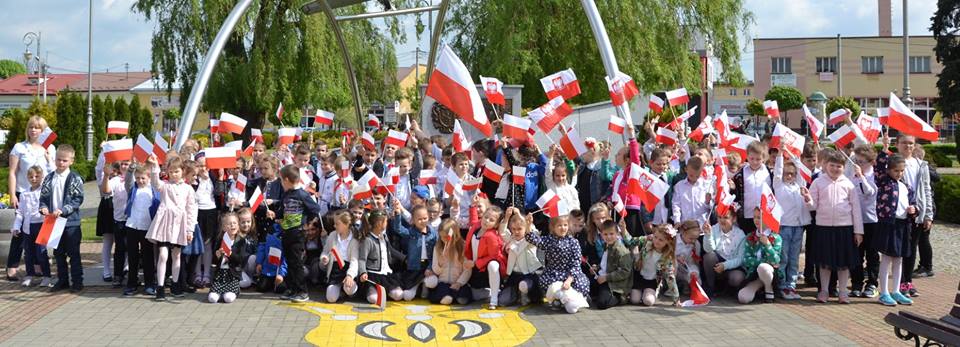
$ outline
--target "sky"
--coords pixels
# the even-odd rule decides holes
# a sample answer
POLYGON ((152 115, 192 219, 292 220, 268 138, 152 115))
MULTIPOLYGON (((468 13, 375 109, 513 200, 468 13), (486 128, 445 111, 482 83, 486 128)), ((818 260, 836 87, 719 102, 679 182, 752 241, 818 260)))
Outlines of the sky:
MULTIPOLYGON (((28 32, 38 32, 42 34, 41 52, 47 57, 51 73, 85 73, 87 68, 87 51, 88 1, 74 0, 42 0, 24 1, 0 0, 0 59, 14 59, 22 61, 25 47, 23 37, 28 32)), ((754 14, 755 22, 746 34, 752 38, 834 36, 876 36, 878 31, 877 2, 872 0, 745 0, 745 7, 754 14)), ((150 44, 154 24, 145 21, 143 17, 130 11, 133 0, 93 0, 93 70, 97 72, 106 71, 124 71, 124 64, 129 64, 130 71, 144 71, 150 69, 150 44)), ((930 18, 935 10, 937 0, 909 0, 909 31, 910 35, 929 35, 930 18)), ((397 46, 398 65, 404 66, 414 65, 417 45, 426 52, 430 41, 426 34, 418 41, 413 32, 414 16, 405 16, 408 41, 397 46)), ((753 61, 752 50, 748 40, 742 38, 743 46, 741 66, 748 78, 752 78, 753 61)), ((893 35, 902 34, 902 0, 892 0, 893 35)), ((426 61, 426 54, 422 54, 420 62, 426 61)), ((36 51, 35 46, 30 46, 31 53, 36 51)))

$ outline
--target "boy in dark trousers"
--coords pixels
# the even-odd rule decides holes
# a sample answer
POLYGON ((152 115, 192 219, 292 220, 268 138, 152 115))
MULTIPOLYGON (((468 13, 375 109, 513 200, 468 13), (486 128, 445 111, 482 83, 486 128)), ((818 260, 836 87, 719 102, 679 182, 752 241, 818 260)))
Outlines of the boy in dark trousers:
POLYGON ((283 254, 287 261, 288 269, 287 285, 289 289, 280 298, 298 303, 307 302, 309 298, 304 282, 304 273, 303 269, 304 259, 305 235, 302 228, 309 220, 318 218, 321 209, 318 203, 300 186, 299 168, 291 165, 287 165, 281 169, 280 178, 283 189, 280 198, 280 212, 276 213, 270 209, 267 213, 269 218, 277 220, 282 230, 282 240, 283 254))
POLYGON ((55 164, 56 170, 47 174, 42 183, 39 204, 41 214, 67 218, 66 224, 59 243, 56 247, 54 254, 56 260, 58 281, 50 291, 59 291, 69 288, 73 292, 80 292, 83 288, 83 272, 80 255, 81 232, 80 225, 80 207, 84 198, 82 177, 69 169, 74 161, 75 152, 72 146, 65 144, 57 149, 55 164), (69 280, 73 276, 72 286, 69 280))

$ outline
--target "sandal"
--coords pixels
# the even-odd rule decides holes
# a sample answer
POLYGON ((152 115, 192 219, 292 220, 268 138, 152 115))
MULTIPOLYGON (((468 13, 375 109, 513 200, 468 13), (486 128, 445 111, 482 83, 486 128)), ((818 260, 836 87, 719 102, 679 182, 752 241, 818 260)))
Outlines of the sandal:
POLYGON ((773 303, 775 297, 773 292, 765 292, 763 302, 766 303, 773 303))
POLYGON ((821 292, 817 294, 816 301, 819 303, 827 303, 828 299, 829 298, 827 293, 825 292, 821 292))
POLYGON ((848 294, 840 294, 838 297, 838 303, 841 304, 850 304, 851 302, 848 294))

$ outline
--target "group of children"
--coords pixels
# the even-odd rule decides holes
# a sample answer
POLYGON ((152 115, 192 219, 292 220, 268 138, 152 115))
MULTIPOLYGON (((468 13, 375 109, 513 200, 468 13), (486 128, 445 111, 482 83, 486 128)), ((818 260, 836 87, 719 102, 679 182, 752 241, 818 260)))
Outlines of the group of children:
MULTIPOLYGON (((145 294, 166 301, 166 287, 174 297, 206 289, 209 302, 233 302, 246 289, 278 293, 284 300, 307 302, 311 288, 323 293, 325 301, 362 300, 372 303, 420 298, 444 305, 481 301, 488 308, 544 302, 572 313, 589 306, 603 309, 627 303, 654 305, 661 294, 680 307, 682 294, 695 289, 709 295, 734 294, 740 302, 799 299, 800 249, 807 238, 803 282, 820 286, 816 301, 826 302, 833 292, 840 303, 849 303, 851 296, 875 297, 884 305, 909 304, 917 292, 910 279, 918 232, 929 230, 933 215, 928 166, 915 155, 915 139, 907 135, 897 138, 898 154, 888 154, 886 146, 878 153, 869 143, 835 150, 808 144, 798 157, 765 140, 748 145, 745 156, 716 150, 714 134, 698 145, 629 142, 611 158, 611 144, 586 138, 587 152, 572 161, 555 145, 544 154, 535 144, 507 138, 478 140, 466 151, 455 151, 443 136, 426 136, 414 122, 405 146, 387 143, 377 148, 353 145, 331 152, 325 143, 278 145, 269 153, 263 143, 257 144, 251 158, 239 158, 235 169, 208 169, 198 142, 191 140, 160 162, 154 155, 144 162, 97 163, 101 198, 96 232, 103 236, 103 279, 123 288, 123 295, 145 294), (666 193, 653 201, 632 190, 633 169, 670 186, 666 193), (551 190, 567 208, 556 215, 542 209, 537 200, 551 190), (773 198, 783 211, 776 232, 763 220, 764 208, 773 198), (509 179, 512 171, 523 172, 520 178, 509 179)), ((79 176, 69 170, 73 154, 67 145, 57 151, 56 170, 44 179, 29 175, 35 190, 19 198, 31 229, 43 218, 28 209, 68 216, 67 228, 56 252, 58 281, 53 288, 83 288, 79 262, 79 205, 83 198, 79 176)), ((28 273, 37 262, 49 277, 49 263, 28 251, 28 273)), ((652 122, 644 129, 653 136, 652 122)))

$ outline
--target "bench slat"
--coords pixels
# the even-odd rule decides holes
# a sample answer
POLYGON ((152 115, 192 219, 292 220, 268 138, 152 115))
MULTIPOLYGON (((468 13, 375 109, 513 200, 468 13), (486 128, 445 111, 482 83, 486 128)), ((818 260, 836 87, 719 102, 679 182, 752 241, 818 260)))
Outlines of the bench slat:
POLYGON ((902 310, 899 314, 890 313, 883 319, 889 324, 915 334, 922 337, 931 339, 942 343, 946 345, 960 345, 960 328, 950 327, 938 321, 931 320, 911 314, 902 310))

